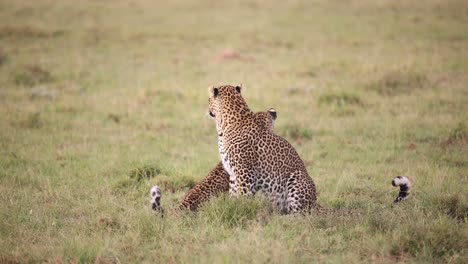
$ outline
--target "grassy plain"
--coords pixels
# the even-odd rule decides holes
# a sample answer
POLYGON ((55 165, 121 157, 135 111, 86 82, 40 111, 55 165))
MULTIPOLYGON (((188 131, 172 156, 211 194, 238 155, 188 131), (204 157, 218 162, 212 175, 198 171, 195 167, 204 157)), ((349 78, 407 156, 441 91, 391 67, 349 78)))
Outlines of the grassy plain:
POLYGON ((0 0, 0 263, 46 262, 117 263, 286 263, 435 262, 468 263, 468 6, 466 1, 447 0, 411 1, 148 1, 8 1, 0 0), (261 199, 216 199, 196 214, 178 212, 174 207, 188 189, 205 176, 218 160, 214 123, 205 116, 208 85, 244 83, 244 97, 255 112, 273 107, 279 112, 275 130, 291 142, 303 159, 319 190, 319 202, 327 210, 307 216, 282 216, 272 212, 261 199), (407 175, 413 182, 414 190, 409 200, 397 206, 390 204, 398 192, 389 183, 395 175, 407 175), (162 186, 165 218, 158 217, 149 209, 149 187, 155 184, 162 186))

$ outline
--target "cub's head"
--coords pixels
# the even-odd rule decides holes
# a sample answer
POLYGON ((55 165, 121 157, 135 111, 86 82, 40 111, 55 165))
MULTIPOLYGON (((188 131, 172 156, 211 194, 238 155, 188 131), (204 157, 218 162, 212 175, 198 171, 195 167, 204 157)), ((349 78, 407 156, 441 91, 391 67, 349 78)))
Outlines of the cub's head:
POLYGON ((222 125, 222 120, 229 116, 237 116, 244 113, 251 112, 241 94, 242 86, 233 86, 227 85, 225 86, 215 87, 213 86, 209 88, 209 107, 208 112, 211 117, 215 119, 218 125, 222 125))
POLYGON ((255 121, 259 126, 264 128, 273 132, 274 128, 274 121, 275 121, 277 117, 277 113, 275 109, 271 108, 268 111, 264 112, 259 112, 254 114, 255 121))

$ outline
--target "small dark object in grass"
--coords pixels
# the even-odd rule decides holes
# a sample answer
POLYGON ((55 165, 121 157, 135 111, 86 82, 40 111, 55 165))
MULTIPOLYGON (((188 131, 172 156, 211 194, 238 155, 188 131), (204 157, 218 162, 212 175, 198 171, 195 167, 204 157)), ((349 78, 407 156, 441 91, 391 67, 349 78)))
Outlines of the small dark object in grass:
POLYGON ((159 168, 152 166, 142 166, 144 167, 137 168, 131 171, 129 175, 131 177, 129 178, 135 179, 139 182, 142 180, 146 179, 150 179, 160 174, 161 172, 159 168))
POLYGON ((44 126, 44 122, 41 117, 41 113, 40 112, 36 112, 28 115, 28 116, 21 124, 23 127, 33 129, 38 129, 44 126))
POLYGON ((428 78, 424 75, 419 73, 412 72, 396 71, 392 71, 383 76, 381 79, 369 85, 369 88, 378 92, 379 94, 387 96, 394 96, 400 94, 410 93, 411 91, 423 88, 427 86, 429 82, 428 78))
POLYGON ((461 123, 458 123, 456 127, 450 130, 449 135, 445 143, 447 144, 445 145, 450 145, 459 143, 461 144, 466 142, 468 138, 468 133, 465 124, 460 122, 461 123))
POLYGON ((331 105, 344 106, 351 105, 355 105, 362 106, 363 105, 362 101, 359 96, 352 94, 344 93, 340 93, 336 94, 332 93, 331 94, 327 94, 320 96, 318 100, 319 104, 331 105))
POLYGON ((115 114, 110 114, 109 113, 108 118, 116 123, 120 123, 120 119, 121 119, 119 115, 115 114))
POLYGON ((442 195, 444 196, 437 197, 436 201, 438 208, 446 213, 447 215, 456 220, 460 223, 464 223, 468 217, 468 202, 466 194, 462 194, 458 194, 448 195, 442 195))
POLYGON ((17 85, 30 86, 38 85, 39 84, 51 82, 53 80, 52 76, 49 71, 48 71, 37 65, 27 65, 21 72, 17 74, 15 78, 15 82, 17 85))
POLYGON ((313 135, 312 131, 306 127, 295 124, 291 124, 293 125, 286 126, 281 133, 287 138, 289 138, 295 141, 305 140, 309 140, 312 139, 313 135))

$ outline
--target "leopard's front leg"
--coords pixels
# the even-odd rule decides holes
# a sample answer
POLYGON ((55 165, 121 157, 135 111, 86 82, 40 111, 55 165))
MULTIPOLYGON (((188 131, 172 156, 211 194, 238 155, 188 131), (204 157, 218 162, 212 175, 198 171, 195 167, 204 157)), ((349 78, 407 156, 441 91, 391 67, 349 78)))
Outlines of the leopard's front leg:
POLYGON ((255 194, 254 185, 255 173, 253 169, 249 166, 237 166, 233 168, 234 177, 230 177, 230 188, 229 192, 231 196, 251 196, 255 194))
POLYGON ((229 180, 229 195, 232 196, 236 196, 237 192, 236 178, 233 172, 232 173, 231 175, 230 173, 229 180))

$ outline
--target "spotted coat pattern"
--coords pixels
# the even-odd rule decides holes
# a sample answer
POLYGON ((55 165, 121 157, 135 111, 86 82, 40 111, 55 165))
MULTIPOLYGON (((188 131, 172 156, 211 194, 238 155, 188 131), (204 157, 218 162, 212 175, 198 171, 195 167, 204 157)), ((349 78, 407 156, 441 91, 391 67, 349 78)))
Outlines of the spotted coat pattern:
POLYGON ((282 213, 294 213, 309 210, 316 205, 316 190, 314 182, 309 175, 303 162, 293 147, 284 139, 270 131, 256 124, 253 112, 249 108, 241 94, 241 86, 222 86, 220 87, 211 87, 209 91, 209 113, 215 121, 218 135, 218 146, 222 164, 229 175, 229 192, 232 196, 247 195, 253 195, 260 191, 266 194, 282 213))
MULTIPOLYGON (((188 192, 181 201, 179 205, 180 209, 189 209, 194 211, 198 209, 200 205, 207 201, 211 198, 222 193, 227 193, 229 190, 229 175, 224 168, 222 162, 219 162, 217 166, 211 170, 209 174, 199 183, 188 192)), ((273 131, 274 125, 274 121, 276 118, 276 112, 274 109, 270 109, 266 112, 259 112, 254 114, 254 122, 259 126, 271 131, 273 131)))

